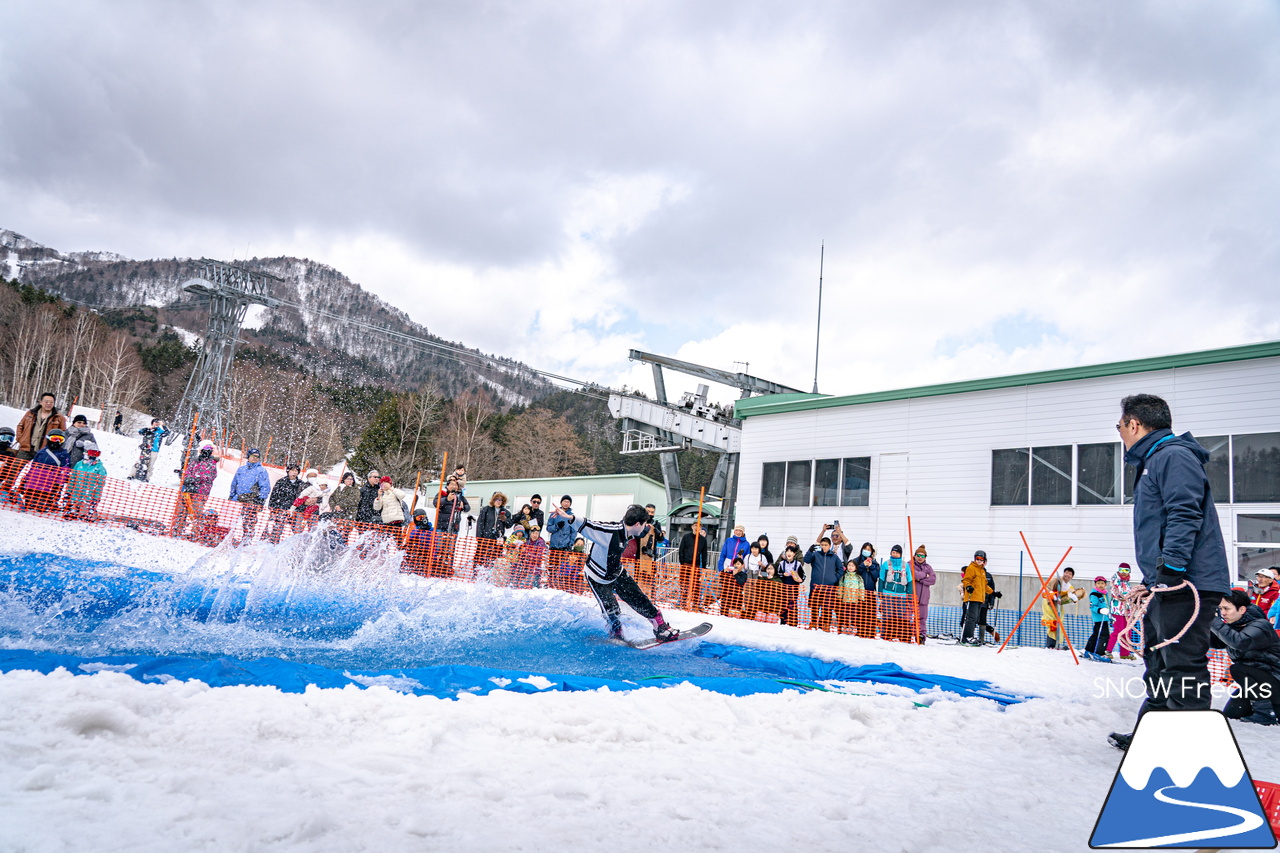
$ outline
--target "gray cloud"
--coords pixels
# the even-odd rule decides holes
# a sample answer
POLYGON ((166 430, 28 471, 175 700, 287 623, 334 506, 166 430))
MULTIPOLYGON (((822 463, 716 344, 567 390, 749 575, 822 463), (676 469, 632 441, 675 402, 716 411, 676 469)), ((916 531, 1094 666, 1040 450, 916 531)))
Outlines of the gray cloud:
POLYGON ((1276 335, 1277 214, 1278 12, 1272 4, 1094 2, 477 4, 10 3, 0 47, 0 224, 63 249, 107 249, 135 255, 224 254, 249 243, 329 261, 430 324, 444 316, 469 343, 608 379, 627 367, 594 349, 613 335, 691 347, 723 362, 746 357, 807 388, 808 357, 760 351, 773 334, 810 335, 818 240, 827 240, 832 332, 913 318, 919 342, 903 357, 831 347, 830 370, 851 387, 1102 359, 1122 334, 1136 355, 1198 347, 1166 330, 1194 321, 1207 347, 1276 335), (580 302, 644 293, 657 307, 585 307, 568 328, 537 301, 513 331, 476 306, 473 289, 533 282, 545 290, 562 280, 580 302), (571 329, 586 354, 577 362, 558 345, 571 329), (352 246, 396 246, 395 264, 352 246), (748 334, 733 324, 751 319, 766 324, 748 334), (1152 323, 1135 328, 1134 311, 1147 311, 1152 323))

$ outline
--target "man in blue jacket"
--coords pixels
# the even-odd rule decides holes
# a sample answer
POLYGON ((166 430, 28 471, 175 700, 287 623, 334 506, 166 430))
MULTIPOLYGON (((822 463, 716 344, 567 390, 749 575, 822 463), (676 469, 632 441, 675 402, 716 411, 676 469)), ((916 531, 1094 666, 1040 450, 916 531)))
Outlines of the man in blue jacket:
MULTIPOLYGON (((1116 426, 1126 450, 1125 461, 1136 468, 1133 515, 1135 547, 1143 584, 1134 584, 1135 591, 1151 593, 1144 618, 1147 697, 1140 710, 1209 710, 1212 696, 1208 660, 1212 624, 1221 599, 1231 587, 1224 542, 1204 465, 1210 454, 1188 433, 1174 436, 1170 408, 1163 399, 1144 393, 1123 398, 1121 420, 1116 426), (1186 633, 1178 641, 1158 649, 1154 648, 1185 629, 1186 633)), ((1110 742, 1126 750, 1132 735, 1113 734, 1110 742)))
POLYGON ((269 496, 271 488, 269 477, 265 468, 260 464, 261 456, 258 448, 250 448, 247 454, 246 463, 237 470, 233 478, 230 489, 230 498, 242 504, 241 517, 244 540, 252 539, 259 514, 269 496))
POLYGON ((821 632, 836 624, 839 603, 838 586, 846 570, 841 559, 832 548, 831 538, 826 533, 832 525, 825 525, 816 543, 810 547, 803 560, 812 567, 809 601, 810 627, 821 632))

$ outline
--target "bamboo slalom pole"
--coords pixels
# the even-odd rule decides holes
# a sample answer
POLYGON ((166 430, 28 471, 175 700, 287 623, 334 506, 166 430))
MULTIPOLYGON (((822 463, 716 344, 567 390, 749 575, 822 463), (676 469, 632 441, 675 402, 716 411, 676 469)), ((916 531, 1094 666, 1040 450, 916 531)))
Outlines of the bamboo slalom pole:
POLYGON ((702 574, 697 567, 699 535, 703 514, 705 495, 705 487, 701 487, 700 492, 697 515, 695 523, 692 563, 691 567, 696 586, 695 590, 690 590, 686 600, 691 601, 700 606, 701 602, 701 596, 700 592, 704 580, 702 574))
MULTIPOLYGON (((428 568, 428 574, 434 574, 434 563, 433 565, 436 538, 439 536, 440 494, 438 491, 435 502, 435 520, 429 547, 427 564, 428 568)), ((448 461, 448 452, 444 451, 440 479, 440 487, 444 488, 448 461)))

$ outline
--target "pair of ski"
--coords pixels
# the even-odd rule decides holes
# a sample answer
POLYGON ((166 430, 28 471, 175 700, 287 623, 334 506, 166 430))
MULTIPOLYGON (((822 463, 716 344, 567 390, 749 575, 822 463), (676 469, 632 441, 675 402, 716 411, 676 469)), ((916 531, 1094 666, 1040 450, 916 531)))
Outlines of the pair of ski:
POLYGON ((641 650, 647 650, 671 643, 703 636, 712 629, 712 624, 704 622, 690 629, 678 631, 675 637, 664 640, 653 637, 637 640, 628 640, 622 637, 612 642, 641 650))

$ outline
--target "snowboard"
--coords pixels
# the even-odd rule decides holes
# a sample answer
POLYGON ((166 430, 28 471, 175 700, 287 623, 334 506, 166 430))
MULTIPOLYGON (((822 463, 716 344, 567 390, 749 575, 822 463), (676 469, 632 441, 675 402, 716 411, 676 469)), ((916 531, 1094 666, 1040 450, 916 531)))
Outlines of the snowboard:
POLYGON ((712 624, 704 622, 690 629, 678 631, 678 636, 670 640, 659 640, 653 637, 641 640, 621 640, 625 644, 635 649, 646 650, 671 643, 702 636, 706 634, 712 629, 712 624))

